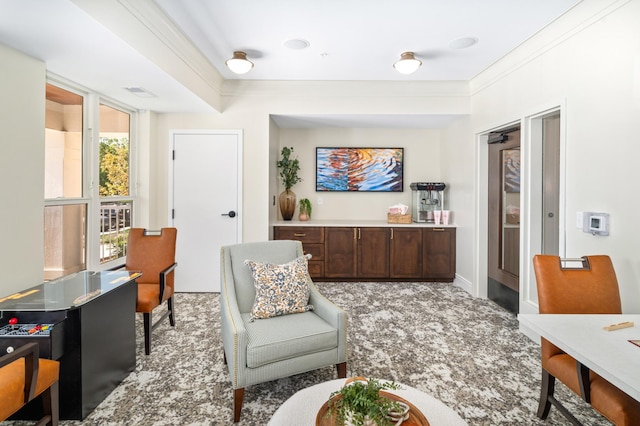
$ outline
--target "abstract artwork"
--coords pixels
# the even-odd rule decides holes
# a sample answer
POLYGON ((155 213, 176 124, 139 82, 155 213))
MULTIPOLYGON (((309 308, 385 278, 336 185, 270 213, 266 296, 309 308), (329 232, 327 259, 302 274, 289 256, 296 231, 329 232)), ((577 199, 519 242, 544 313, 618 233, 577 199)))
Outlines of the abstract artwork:
POLYGON ((366 192, 403 192, 403 148, 331 148, 317 147, 316 152, 316 191, 343 191, 366 192))
POLYGON ((520 193, 520 149, 510 149, 508 150, 503 150, 503 169, 504 191, 508 193, 520 193))

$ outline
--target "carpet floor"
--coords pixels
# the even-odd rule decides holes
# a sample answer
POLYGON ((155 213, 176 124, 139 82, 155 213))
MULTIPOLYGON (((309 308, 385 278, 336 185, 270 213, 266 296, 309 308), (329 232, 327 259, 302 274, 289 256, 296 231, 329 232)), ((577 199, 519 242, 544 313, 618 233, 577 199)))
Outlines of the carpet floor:
MULTIPOLYGON (((316 283, 322 293, 348 313, 348 376, 359 375, 394 380, 430 394, 452 408, 471 425, 569 425, 554 407, 547 420, 543 422, 536 417, 540 384, 540 347, 518 331, 517 317, 488 300, 473 298, 465 291, 450 284, 436 283, 316 283)), ((141 318, 137 320, 137 368, 83 421, 61 421, 59 425, 232 425, 232 389, 227 369, 223 362, 218 294, 178 293, 176 297, 176 328, 171 328, 167 321, 154 330, 151 356, 145 356, 141 318)), ((319 370, 246 388, 240 426, 266 425, 271 416, 282 403, 300 389, 337 377, 334 366, 329 366, 319 370)), ((555 394, 585 426, 610 424, 562 385, 558 383, 555 394)), ((30 424, 25 422, 7 421, 2 426, 14 426, 30 424)))

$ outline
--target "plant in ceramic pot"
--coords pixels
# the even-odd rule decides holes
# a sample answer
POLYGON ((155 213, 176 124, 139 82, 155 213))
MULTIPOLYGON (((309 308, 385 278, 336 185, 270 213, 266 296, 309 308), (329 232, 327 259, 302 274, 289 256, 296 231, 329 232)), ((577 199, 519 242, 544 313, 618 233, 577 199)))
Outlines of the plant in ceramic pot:
POLYGON ((350 426, 384 426, 399 425, 406 419, 409 408, 406 404, 388 398, 380 394, 380 390, 399 389, 399 385, 394 382, 384 382, 374 379, 368 379, 361 377, 357 377, 348 380, 340 390, 332 393, 329 403, 329 414, 336 413, 337 424, 342 424, 350 426))
POLYGON ((281 151, 281 159, 277 161, 276 165, 279 170, 279 175, 285 190, 279 196, 280 211, 284 220, 291 220, 295 211, 296 203, 296 195, 291 191, 291 187, 302 180, 298 175, 298 171, 300 170, 299 159, 290 157, 293 152, 293 148, 284 146, 281 151))
POLYGON ((312 206, 310 200, 307 198, 302 198, 299 202, 299 216, 298 216, 300 221, 306 221, 310 219, 311 217, 312 210, 312 206))

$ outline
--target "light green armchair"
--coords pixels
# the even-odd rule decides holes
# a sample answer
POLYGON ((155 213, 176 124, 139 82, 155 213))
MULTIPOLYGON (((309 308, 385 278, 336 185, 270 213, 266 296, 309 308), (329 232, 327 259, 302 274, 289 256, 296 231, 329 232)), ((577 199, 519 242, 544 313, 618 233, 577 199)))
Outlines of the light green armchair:
POLYGON ((303 255, 302 245, 299 241, 280 240, 229 245, 221 248, 221 286, 220 303, 222 335, 225 361, 228 367, 234 391, 233 408, 235 422, 239 422, 245 387, 256 384, 274 380, 332 365, 336 365, 338 377, 345 378, 347 373, 346 352, 346 313, 320 294, 308 275, 307 280, 310 291, 309 304, 313 305, 313 311, 251 320, 251 312, 256 294, 254 280, 245 260, 283 265, 303 255))

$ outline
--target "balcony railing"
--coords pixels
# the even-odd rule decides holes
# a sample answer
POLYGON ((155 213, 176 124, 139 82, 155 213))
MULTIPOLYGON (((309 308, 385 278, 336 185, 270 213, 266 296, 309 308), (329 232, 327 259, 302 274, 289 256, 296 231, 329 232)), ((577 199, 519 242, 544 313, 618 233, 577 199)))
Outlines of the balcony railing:
POLYGON ((100 262, 105 263, 125 256, 129 230, 131 226, 132 210, 132 202, 126 200, 126 202, 108 203, 101 204, 100 213, 100 262))

